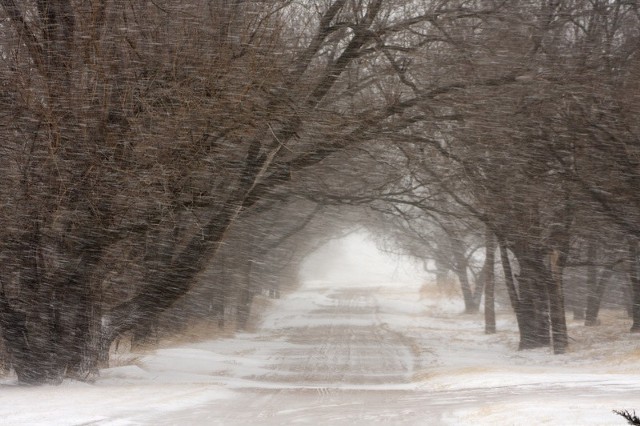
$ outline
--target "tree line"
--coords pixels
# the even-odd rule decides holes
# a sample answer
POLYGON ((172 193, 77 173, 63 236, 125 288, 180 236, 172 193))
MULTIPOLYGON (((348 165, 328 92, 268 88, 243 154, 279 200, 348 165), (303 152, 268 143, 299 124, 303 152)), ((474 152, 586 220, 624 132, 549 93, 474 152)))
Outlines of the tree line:
MULTIPOLYGON (((144 329, 197 290, 204 274, 213 274, 216 311, 231 307, 242 318, 260 284, 250 283, 258 270, 261 281, 296 263, 313 245, 298 233, 322 234, 313 224, 321 214, 313 204, 357 204, 383 213, 405 233, 427 242, 437 231, 453 253, 439 258, 440 263, 452 262, 460 277, 466 275, 464 245, 474 240, 498 247, 524 348, 552 344, 557 353, 567 346, 562 270, 571 262, 615 264, 621 257, 633 289, 633 330, 640 329, 640 275, 638 271, 638 120, 638 6, 630 1, 333 0, 256 2, 240 0, 138 1, 0 0, 0 85, 1 148, 0 329, 12 369, 24 383, 58 382, 65 377, 90 378, 107 358, 109 345, 122 334, 144 329)), ((491 301, 490 269, 487 265, 484 292, 491 301)), ((473 303, 479 303, 479 292, 470 290, 473 303)))

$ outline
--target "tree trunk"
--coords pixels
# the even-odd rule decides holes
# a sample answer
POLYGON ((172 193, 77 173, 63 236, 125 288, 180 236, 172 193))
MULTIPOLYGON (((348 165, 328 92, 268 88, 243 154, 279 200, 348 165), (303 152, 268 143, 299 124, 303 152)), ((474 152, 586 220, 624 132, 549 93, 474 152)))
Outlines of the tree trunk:
MULTIPOLYGON (((595 241, 590 240, 587 250, 587 274, 584 286, 580 285, 578 288, 578 301, 573 310, 573 319, 581 320, 585 320, 585 325, 592 325, 587 323, 586 316, 587 316, 586 311, 589 305, 589 299, 594 296, 598 279, 598 270, 596 267, 596 261, 598 253, 595 241), (585 293, 587 297, 582 297, 582 289, 586 289, 585 293)), ((596 303, 600 304, 599 299, 596 303)))
POLYGON ((487 229, 486 234, 486 254, 484 271, 485 275, 484 283, 485 303, 485 334, 494 334, 496 330, 495 303, 495 284, 494 275, 495 253, 496 246, 495 238, 491 230, 487 229))
POLYGON ((212 307, 212 312, 217 318, 217 324, 219 328, 225 328, 225 312, 227 287, 226 284, 228 279, 226 254, 223 254, 218 257, 219 266, 215 281, 215 293, 212 294, 210 303, 212 307))
POLYGON ((251 277, 253 266, 252 260, 247 260, 244 269, 244 276, 237 302, 237 319, 236 323, 238 329, 242 330, 246 329, 250 313, 252 301, 253 301, 254 293, 252 288, 251 277))
POLYGON ((77 276, 64 281, 64 285, 54 286, 43 281, 39 286, 54 288, 48 300, 38 298, 31 301, 26 310, 17 307, 15 302, 8 301, 4 292, 1 296, 2 326, 5 331, 5 341, 10 349, 11 363, 20 381, 26 384, 59 383, 65 376, 85 380, 97 372, 99 357, 99 330, 97 314, 98 310, 82 278, 88 277, 77 276))
POLYGON ((634 333, 640 332, 640 272, 638 269, 638 240, 630 238, 628 242, 628 266, 629 282, 631 287, 632 297, 632 318, 633 322, 630 331, 634 333))
POLYGON ((31 220, 32 228, 23 234, 17 246, 16 254, 19 265, 20 294, 11 301, 3 291, 2 298, 3 329, 6 330, 5 341, 10 352, 12 366, 20 382, 27 384, 59 383, 64 376, 65 361, 58 358, 59 342, 61 337, 60 311, 56 303, 58 299, 52 281, 44 279, 40 256, 41 235, 39 229, 38 220, 31 220))
MULTIPOLYGON (((0 284, 0 327, 2 330, 2 336, 6 352, 7 359, 6 363, 10 365, 14 368, 17 362, 19 372, 21 363, 20 354, 24 354, 28 352, 26 337, 27 333, 26 324, 26 314, 22 311, 16 308, 12 302, 8 298, 4 289, 4 286, 0 284)), ((27 375, 21 372, 20 377, 26 377, 27 375)))
POLYGON ((12 366, 20 382, 27 384, 58 383, 66 377, 86 379, 95 374, 98 368, 100 324, 99 309, 91 288, 92 273, 102 252, 101 242, 93 243, 88 237, 81 240, 81 245, 69 248, 67 260, 62 266, 45 272, 41 252, 41 242, 37 226, 23 240, 23 249, 18 252, 22 266, 20 273, 21 291, 19 298, 10 300, 4 291, 0 292, 0 304, 1 326, 5 331, 5 342, 10 352, 12 366))
POLYGON ((550 275, 546 281, 548 284, 548 291, 550 303, 550 312, 552 339, 553 350, 555 354, 560 354, 565 353, 568 345, 568 335, 566 321, 562 280, 563 267, 563 263, 562 255, 559 250, 554 250, 549 254, 550 275))
POLYGON ((509 296, 510 303, 515 315, 521 340, 520 343, 521 348, 523 345, 523 336, 526 336, 528 332, 528 325, 523 316, 518 290, 515 285, 511 264, 508 256, 508 252, 504 242, 499 240, 499 246, 502 266, 505 278, 505 282, 509 296))
POLYGON ((464 302, 465 306, 465 313, 470 314, 477 313, 479 309, 479 305, 475 302, 469 281, 467 267, 468 267, 467 260, 463 252, 454 248, 454 254, 456 262, 456 274, 459 280, 464 302))
POLYGON ((519 288, 519 304, 523 326, 521 330, 520 350, 549 346, 551 341, 548 291, 544 276, 545 268, 538 251, 533 249, 528 242, 519 242, 513 249, 520 266, 520 276, 518 280, 519 288))
MULTIPOLYGON (((607 284, 614 272, 610 269, 605 269, 601 274, 599 279, 595 279, 598 277, 594 277, 592 282, 590 278, 590 285, 587 297, 587 305, 585 313, 585 326, 594 326, 598 325, 598 316, 602 298, 607 284)), ((597 270, 594 266, 593 270, 594 274, 597 270)))
MULTIPOLYGON (((447 281, 447 277, 449 272, 446 268, 439 263, 437 259, 434 259, 436 274, 436 283, 439 287, 443 287, 449 284, 447 281)), ((425 265, 424 267, 425 271, 428 271, 428 269, 425 261, 425 265)))

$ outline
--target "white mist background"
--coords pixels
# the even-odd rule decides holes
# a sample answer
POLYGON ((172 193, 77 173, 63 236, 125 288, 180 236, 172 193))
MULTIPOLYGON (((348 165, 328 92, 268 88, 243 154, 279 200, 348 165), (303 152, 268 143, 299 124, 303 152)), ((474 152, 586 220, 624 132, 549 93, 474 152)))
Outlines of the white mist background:
POLYGON ((331 240, 310 254, 301 265, 299 275, 303 287, 307 288, 321 286, 367 287, 374 286, 397 286, 422 285, 428 278, 427 274, 417 260, 411 257, 387 253, 377 248, 376 243, 368 232, 361 230, 357 230, 341 238, 331 240))

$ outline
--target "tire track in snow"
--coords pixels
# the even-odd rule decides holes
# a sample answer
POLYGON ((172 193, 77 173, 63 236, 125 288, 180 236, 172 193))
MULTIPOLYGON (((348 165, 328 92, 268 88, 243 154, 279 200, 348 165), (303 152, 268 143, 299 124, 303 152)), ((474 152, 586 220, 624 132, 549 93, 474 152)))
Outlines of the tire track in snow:
POLYGON ((275 362, 272 366, 273 372, 262 377, 261 380, 295 382, 305 385, 318 385, 320 390, 326 388, 320 385, 402 383, 410 381, 419 363, 419 353, 411 339, 391 329, 381 321, 377 300, 370 292, 359 290, 345 290, 332 295, 331 303, 308 313, 309 325, 301 327, 292 327, 287 329, 288 342, 295 343, 295 347, 282 349, 271 358, 275 362), (324 325, 313 326, 314 322, 324 325))

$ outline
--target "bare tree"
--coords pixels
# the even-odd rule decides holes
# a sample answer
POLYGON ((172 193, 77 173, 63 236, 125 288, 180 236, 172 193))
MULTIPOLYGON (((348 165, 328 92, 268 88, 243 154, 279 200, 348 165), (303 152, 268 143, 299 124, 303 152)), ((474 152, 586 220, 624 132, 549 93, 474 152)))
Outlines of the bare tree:
POLYGON ((5 147, 3 194, 18 194, 0 212, 7 225, 4 251, 8 259, 1 297, 2 328, 16 331, 5 336, 19 380, 31 383, 58 381, 67 373, 81 378, 93 372, 112 340, 131 329, 152 321, 185 295, 215 255, 232 225, 274 190, 325 159, 397 125, 393 121, 411 105, 399 106, 370 88, 388 74, 380 47, 385 41, 401 37, 427 18, 419 7, 404 8, 403 2, 319 2, 315 13, 289 2, 86 2, 79 4, 66 0, 19 4, 6 0, 1 3, 9 25, 2 27, 2 44, 7 56, 0 76, 8 93, 3 99, 3 132, 12 143, 5 147), (118 298, 104 292, 115 289, 114 279, 106 280, 108 258, 123 266, 140 260, 142 267, 118 298), (309 22, 303 29, 288 25, 298 17, 309 22))

